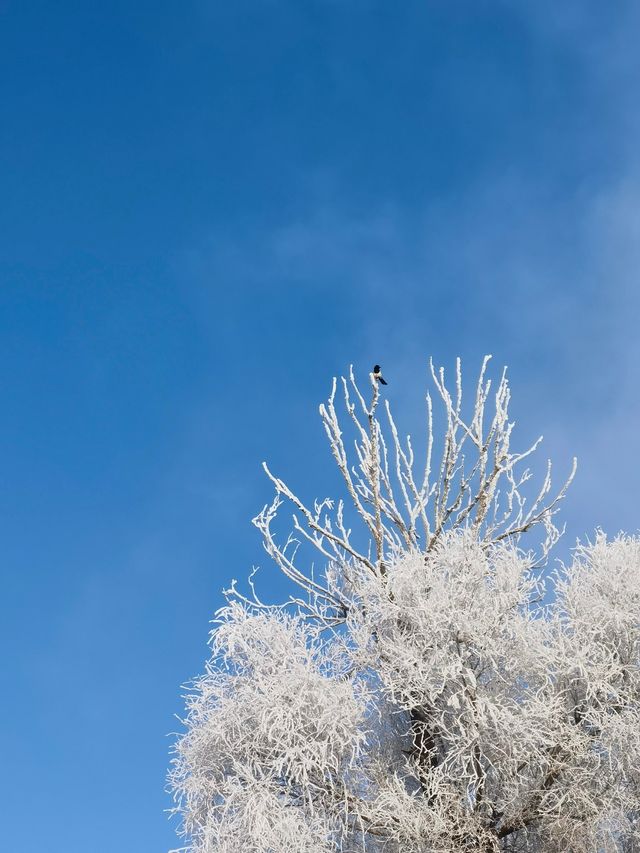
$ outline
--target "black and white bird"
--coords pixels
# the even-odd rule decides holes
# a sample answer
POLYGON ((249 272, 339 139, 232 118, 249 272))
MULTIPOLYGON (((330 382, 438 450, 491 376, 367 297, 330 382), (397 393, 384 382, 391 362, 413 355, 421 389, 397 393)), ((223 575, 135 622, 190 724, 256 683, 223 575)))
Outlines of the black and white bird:
POLYGON ((375 365, 373 369, 373 373, 374 379, 378 381, 381 385, 386 385, 388 384, 383 377, 381 373, 381 368, 379 365, 375 365))

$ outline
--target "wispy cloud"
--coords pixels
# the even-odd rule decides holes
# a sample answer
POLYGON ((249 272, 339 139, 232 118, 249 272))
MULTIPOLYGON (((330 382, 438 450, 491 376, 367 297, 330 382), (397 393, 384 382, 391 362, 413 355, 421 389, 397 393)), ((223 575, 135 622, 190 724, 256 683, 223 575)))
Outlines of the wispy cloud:
MULTIPOLYGON (((336 312, 346 309, 354 332, 354 346, 366 362, 376 353, 392 363, 396 374, 414 375, 429 353, 448 361, 459 352, 473 365, 486 350, 513 365, 518 410, 548 435, 547 449, 562 460, 575 453, 581 458, 580 474, 572 493, 575 532, 601 523, 610 529, 636 526, 635 506, 640 476, 640 346, 637 333, 640 311, 640 130, 627 114, 632 84, 640 82, 635 66, 619 59, 634 53, 628 47, 618 52, 620 41, 630 38, 623 23, 604 32, 584 29, 576 8, 559 15, 532 15, 535 25, 554 29, 554 36, 599 83, 611 126, 600 138, 615 161, 558 192, 556 173, 545 175, 544 162, 519 164, 516 157, 503 171, 497 164, 463 190, 426 200, 420 210, 406 208, 396 199, 381 199, 375 210, 355 210, 336 192, 320 201, 309 198, 306 215, 259 230, 243 244, 225 243, 199 250, 198 262, 253 290, 256 285, 275 289, 295 283, 333 302, 336 312)), ((580 134, 589 130, 578 126, 573 144, 580 151, 580 134)), ((593 162, 605 159, 599 151, 593 162)))

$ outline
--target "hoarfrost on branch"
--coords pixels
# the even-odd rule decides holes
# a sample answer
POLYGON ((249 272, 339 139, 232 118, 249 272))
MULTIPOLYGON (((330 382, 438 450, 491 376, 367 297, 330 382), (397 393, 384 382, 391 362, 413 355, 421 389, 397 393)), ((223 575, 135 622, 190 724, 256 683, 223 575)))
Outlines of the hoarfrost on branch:
POLYGON ((559 533, 553 518, 575 471, 554 495, 549 464, 536 488, 523 463, 539 443, 521 453, 511 450, 510 392, 505 372, 493 393, 484 360, 468 417, 464 413, 460 362, 450 391, 442 369, 430 368, 440 411, 427 395, 424 459, 418 466, 410 438, 402 439, 374 376, 366 400, 352 373, 334 386, 320 414, 344 488, 343 499, 307 503, 265 466, 276 497, 254 520, 269 555, 300 591, 281 605, 264 604, 250 579, 251 596, 231 587, 212 631, 212 658, 187 698, 188 710, 170 778, 188 850, 194 853, 316 853, 368 851, 391 853, 640 851, 640 673, 640 540, 622 536, 610 542, 602 534, 575 551, 572 564, 558 571, 551 598, 545 593, 543 567, 559 533), (293 509, 293 533, 281 544, 275 532, 277 515, 285 503, 293 509), (313 572, 309 548, 324 564, 324 572, 313 572), (534 547, 522 549, 525 533, 534 547), (338 412, 338 387, 344 411, 338 412))

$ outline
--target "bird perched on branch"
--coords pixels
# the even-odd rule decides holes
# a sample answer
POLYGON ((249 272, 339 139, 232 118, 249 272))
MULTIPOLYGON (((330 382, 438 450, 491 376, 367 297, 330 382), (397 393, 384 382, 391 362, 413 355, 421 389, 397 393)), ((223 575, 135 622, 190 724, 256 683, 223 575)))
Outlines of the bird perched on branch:
POLYGON ((383 377, 381 373, 381 368, 379 365, 375 365, 373 369, 373 373, 374 379, 384 386, 388 384, 383 377))

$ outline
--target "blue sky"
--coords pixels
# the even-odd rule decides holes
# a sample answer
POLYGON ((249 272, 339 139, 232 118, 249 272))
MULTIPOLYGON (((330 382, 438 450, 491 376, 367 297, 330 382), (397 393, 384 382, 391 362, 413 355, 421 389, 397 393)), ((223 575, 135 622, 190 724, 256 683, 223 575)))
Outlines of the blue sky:
POLYGON ((264 559, 250 519, 272 495, 259 463, 264 459, 306 497, 330 493, 336 482, 316 411, 333 377, 353 362, 360 372, 380 361, 390 382, 388 393, 405 429, 419 429, 428 355, 449 366, 457 354, 474 374, 485 351, 510 367, 522 444, 541 432, 561 478, 575 452, 581 466, 565 510, 569 543, 600 524, 611 533, 638 528, 640 183, 638 6, 589 2, 376 2, 372 0, 262 0, 109 3, 0 0, 0 280, 1 494, 3 695, 2 847, 13 853, 155 851, 177 847, 163 786, 182 683, 203 669, 210 618, 221 602, 220 589, 260 562, 264 595, 277 599, 282 584, 264 559))

